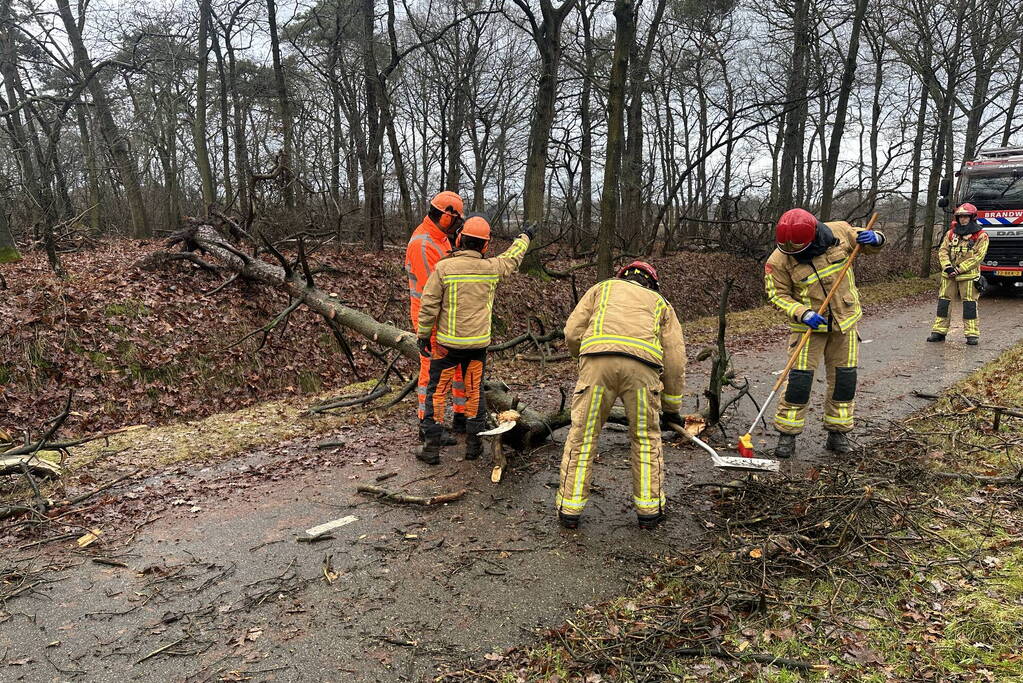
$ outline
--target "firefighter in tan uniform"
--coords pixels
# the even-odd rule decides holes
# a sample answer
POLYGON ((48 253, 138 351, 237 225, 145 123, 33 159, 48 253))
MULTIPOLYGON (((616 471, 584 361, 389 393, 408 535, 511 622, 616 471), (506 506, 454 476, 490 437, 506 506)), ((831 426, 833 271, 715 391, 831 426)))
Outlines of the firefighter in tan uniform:
POLYGON ((429 464, 439 464, 446 398, 453 382, 461 375, 465 390, 466 438, 465 458, 470 461, 482 455, 482 439, 477 435, 485 429, 486 409, 483 382, 488 347, 491 341, 492 310, 498 282, 517 270, 526 252, 535 229, 530 224, 505 252, 495 258, 485 258, 491 235, 490 225, 483 217, 468 218, 456 239, 454 253, 438 262, 423 289, 418 321, 418 344, 422 355, 430 358, 429 378, 421 427, 425 442, 417 451, 417 458, 429 464))
POLYGON ((950 328, 950 310, 952 299, 957 296, 962 300, 963 310, 962 314, 967 345, 979 345, 978 294, 976 282, 980 274, 980 266, 986 255, 990 238, 977 222, 977 209, 973 204, 965 203, 956 210, 953 227, 946 234, 938 251, 942 274, 938 298, 937 315, 928 342, 943 342, 950 328))
POLYGON ((659 283, 654 267, 638 260, 620 269, 615 278, 601 282, 588 289, 566 322, 565 337, 569 352, 579 358, 579 374, 571 409, 572 422, 560 468, 560 487, 555 501, 562 526, 575 529, 588 499, 593 462, 601 429, 617 399, 622 398, 630 427, 633 480, 633 499, 641 528, 653 528, 663 519, 665 503, 660 425, 663 410, 665 420, 682 425, 680 414, 686 361, 681 325, 672 307, 658 292, 659 283))
POLYGON ((765 288, 768 300, 788 316, 791 330, 789 348, 793 350, 808 327, 814 331, 802 350, 788 378, 783 398, 779 403, 774 422, 780 434, 775 452, 776 457, 786 458, 794 456, 796 436, 803 431, 815 371, 823 357, 826 369, 828 386, 823 421, 828 434, 826 449, 846 454, 852 449, 846 434, 853 429, 859 341, 857 324, 863 314, 853 272, 850 268, 831 301, 825 316, 817 313, 836 277, 858 242, 865 253, 877 253, 886 240, 881 232, 854 227, 845 221, 821 222, 811 213, 802 209, 792 209, 781 216, 776 227, 776 248, 765 265, 765 288))

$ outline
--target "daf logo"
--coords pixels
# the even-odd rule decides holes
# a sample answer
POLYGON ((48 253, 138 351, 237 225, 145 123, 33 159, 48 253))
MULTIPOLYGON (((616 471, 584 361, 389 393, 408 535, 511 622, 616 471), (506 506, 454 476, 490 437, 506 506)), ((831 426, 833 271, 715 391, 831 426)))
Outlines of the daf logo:
POLYGON ((1003 237, 1023 237, 1023 229, 1002 229, 995 227, 986 227, 985 229, 989 236, 994 238, 1003 237))

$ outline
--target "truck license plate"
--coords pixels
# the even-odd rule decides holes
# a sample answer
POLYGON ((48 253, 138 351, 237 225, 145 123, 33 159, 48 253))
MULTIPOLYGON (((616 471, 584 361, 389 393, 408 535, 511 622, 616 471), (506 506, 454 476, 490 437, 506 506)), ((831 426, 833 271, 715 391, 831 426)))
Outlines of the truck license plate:
POLYGON ((1023 270, 1001 270, 996 273, 998 276, 1009 277, 1016 277, 1023 276, 1023 270))

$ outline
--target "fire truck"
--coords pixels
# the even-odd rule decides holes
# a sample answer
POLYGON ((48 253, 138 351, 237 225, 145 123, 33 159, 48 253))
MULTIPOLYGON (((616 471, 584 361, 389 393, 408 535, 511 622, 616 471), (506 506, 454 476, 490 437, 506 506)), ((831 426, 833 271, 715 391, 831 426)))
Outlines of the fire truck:
MULTIPOLYGON (((975 205, 979 211, 977 221, 990 237, 989 246, 985 259, 981 266, 981 275, 988 285, 1023 288, 1023 147, 1008 147, 981 151, 975 160, 966 162, 959 172, 954 207, 967 202, 975 205)), ((944 208, 949 207, 947 178, 942 183, 939 205, 944 208)))

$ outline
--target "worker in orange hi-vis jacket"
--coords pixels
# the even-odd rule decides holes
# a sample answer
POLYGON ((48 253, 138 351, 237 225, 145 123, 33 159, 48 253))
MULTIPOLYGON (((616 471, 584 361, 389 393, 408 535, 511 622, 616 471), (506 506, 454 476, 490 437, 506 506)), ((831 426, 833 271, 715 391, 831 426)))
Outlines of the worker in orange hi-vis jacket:
MULTIPOLYGON (((464 219, 464 201, 456 192, 444 191, 432 198, 427 215, 411 236, 406 250, 405 269, 408 275, 412 329, 417 330, 423 288, 439 261, 451 252, 453 238, 461 227, 464 219)), ((450 387, 454 414, 452 426, 454 432, 464 433, 466 428, 464 382, 459 368, 450 387)), ((424 418, 427 387, 429 382, 430 358, 421 358, 417 390, 418 417, 421 422, 424 418)), ((445 445, 454 445, 455 441, 450 435, 444 434, 442 438, 445 445)), ((436 342, 436 329, 430 339, 436 342)), ((425 435, 420 431, 420 441, 425 435)))

